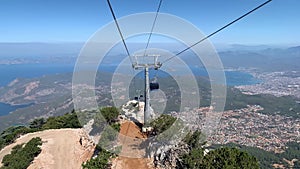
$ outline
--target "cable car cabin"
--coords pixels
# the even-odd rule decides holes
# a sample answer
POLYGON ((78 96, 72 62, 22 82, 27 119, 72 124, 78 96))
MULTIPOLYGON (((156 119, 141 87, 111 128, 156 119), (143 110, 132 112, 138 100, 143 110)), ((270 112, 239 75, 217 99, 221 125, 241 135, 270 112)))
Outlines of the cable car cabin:
POLYGON ((158 90, 159 88, 159 83, 153 82, 151 82, 150 84, 150 88, 151 92, 153 90, 158 90))

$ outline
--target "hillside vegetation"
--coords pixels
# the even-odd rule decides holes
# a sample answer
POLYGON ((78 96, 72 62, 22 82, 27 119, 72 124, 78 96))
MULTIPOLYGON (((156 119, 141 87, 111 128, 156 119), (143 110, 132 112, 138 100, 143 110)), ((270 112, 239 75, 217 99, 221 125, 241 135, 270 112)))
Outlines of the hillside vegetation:
POLYGON ((184 141, 189 147, 189 152, 185 154, 181 155, 181 159, 179 159, 178 168, 193 169, 232 169, 236 168, 241 169, 260 169, 258 161, 256 157, 251 155, 245 151, 235 148, 222 147, 211 150, 205 155, 204 154, 205 149, 204 146, 205 142, 201 142, 203 136, 200 131, 196 131, 189 134, 185 137, 184 141))
POLYGON ((25 146, 21 144, 14 147, 13 148, 11 154, 5 155, 2 161, 3 167, 2 165, 1 169, 26 169, 31 163, 38 154, 40 154, 41 150, 40 146, 42 145, 42 141, 41 138, 37 137, 32 139, 27 143, 26 142, 25 146))
POLYGON ((30 126, 14 126, 10 127, 2 132, 0 135, 0 149, 4 148, 5 146, 10 144, 14 142, 16 139, 22 135, 29 133, 46 130, 50 129, 71 128, 80 128, 82 127, 78 120, 77 115, 73 110, 71 113, 68 113, 62 116, 53 117, 49 117, 49 118, 45 120, 46 119, 41 118, 33 120, 29 125, 30 126))
POLYGON ((120 130, 120 125, 117 121, 118 115, 119 117, 120 111, 115 107, 103 107, 105 108, 101 108, 98 112, 97 111, 95 117, 95 121, 93 125, 93 130, 97 129, 98 131, 102 131, 100 140, 96 147, 96 150, 95 150, 97 157, 91 159, 81 166, 85 169, 105 169, 109 168, 110 164, 110 159, 117 156, 116 154, 120 151, 120 148, 116 148, 109 146, 113 142, 117 140, 118 134, 120 130), (109 148, 109 151, 105 150, 109 148), (104 125, 107 124, 109 125, 104 125))
MULTIPOLYGON (((250 147, 236 144, 232 143, 224 145, 215 145, 211 147, 214 148, 218 148, 222 147, 235 148, 242 150, 240 151, 245 151, 254 156, 258 159, 259 164, 261 168, 266 169, 274 169, 273 165, 276 164, 280 164, 288 168, 290 166, 289 165, 284 159, 291 161, 294 159, 300 159, 300 147, 299 143, 291 142, 287 144, 287 149, 282 153, 276 153, 270 152, 254 147, 250 147)), ((299 164, 296 161, 294 168, 296 168, 295 166, 299 164)))
MULTIPOLYGON (((259 169, 260 167, 257 158, 243 150, 237 148, 231 147, 220 147, 214 148, 208 152, 205 147, 205 136, 198 130, 194 131, 190 131, 184 138, 181 143, 177 145, 171 150, 164 152, 165 155, 172 156, 176 157, 176 168, 181 169, 235 169, 259 169), (178 153, 178 159, 177 157, 178 153)), ((170 127, 177 119, 169 115, 162 115, 151 123, 156 133, 160 134, 170 127)), ((162 159, 164 160, 156 160, 156 164, 160 166, 164 166, 169 164, 173 164, 172 158, 166 158, 162 159)), ((161 154, 158 154, 157 158, 161 157, 161 154)))
MULTIPOLYGON (((241 146, 232 144, 223 146, 219 145, 213 146, 209 152, 206 152, 203 140, 203 136, 199 130, 188 134, 183 141, 188 147, 189 151, 181 154, 177 164, 178 168, 210 169, 229 168, 253 169, 264 168, 272 168, 272 164, 282 164, 287 166, 287 163, 283 161, 283 158, 290 160, 295 159, 299 159, 300 148, 298 143, 289 143, 286 152, 281 154, 276 154, 264 151, 257 148, 241 146)), ((102 129, 101 138, 96 148, 96 153, 97 157, 90 160, 81 166, 86 169, 106 168, 109 167, 111 158, 115 157, 120 147, 114 149, 116 151, 107 151, 106 146, 112 142, 116 141, 120 127, 117 119, 120 113, 118 109, 114 107, 105 107, 100 109, 95 115, 95 121, 93 128, 102 129), (103 126, 103 122, 107 122, 108 126, 103 126)), ((52 117, 45 119, 40 118, 34 120, 27 126, 17 126, 11 127, 2 132, 0 136, 0 146, 1 150, 5 146, 14 142, 18 137, 27 133, 51 129, 68 128, 80 128, 82 127, 78 120, 77 114, 73 111, 62 116, 52 117)), ((10 154, 4 157, 2 168, 23 168, 29 165, 33 158, 40 153, 41 139, 35 138, 23 146, 21 145, 16 146, 10 154)), ((162 115, 151 123, 156 133, 161 133, 170 127, 177 119, 168 115, 162 115)), ((295 166, 300 165, 296 161, 295 166)))
POLYGON ((264 109, 260 111, 261 113, 269 115, 274 115, 278 114, 279 115, 292 117, 296 118, 300 118, 300 114, 296 112, 300 112, 300 104, 296 102, 294 97, 290 96, 277 97, 272 95, 263 94, 255 95, 246 95, 237 89, 231 88, 227 89, 227 94, 225 110, 232 110, 239 109, 247 107, 247 105, 259 105, 264 108, 264 109))

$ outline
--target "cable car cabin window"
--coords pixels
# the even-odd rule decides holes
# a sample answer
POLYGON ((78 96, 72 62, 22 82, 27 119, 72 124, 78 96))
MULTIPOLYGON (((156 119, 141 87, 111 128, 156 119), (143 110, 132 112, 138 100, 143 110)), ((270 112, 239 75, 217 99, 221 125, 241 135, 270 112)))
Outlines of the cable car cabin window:
POLYGON ((157 83, 150 83, 150 90, 158 90, 159 88, 159 84, 157 83))

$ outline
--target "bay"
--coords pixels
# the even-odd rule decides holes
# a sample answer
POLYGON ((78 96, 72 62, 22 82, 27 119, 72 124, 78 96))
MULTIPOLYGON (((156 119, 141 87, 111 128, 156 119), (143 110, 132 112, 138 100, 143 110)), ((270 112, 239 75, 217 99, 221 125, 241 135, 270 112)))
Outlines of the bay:
POLYGON ((6 115, 9 114, 9 113, 14 111, 20 108, 24 108, 29 106, 33 104, 16 105, 12 105, 4 103, 1 103, 0 101, 0 116, 6 115))
POLYGON ((40 77, 44 75, 56 74, 57 73, 65 73, 72 72, 74 67, 74 64, 54 64, 49 63, 45 64, 19 64, 3 65, 5 64, 0 65, 0 87, 2 87, 8 85, 9 83, 17 78, 31 78, 40 77))
MULTIPOLYGON (((46 64, 26 64, 4 65, 0 65, 0 87, 6 86, 12 81, 17 78, 35 78, 47 75, 63 73, 69 73, 73 72, 74 68, 74 64, 59 64, 55 63, 55 64, 48 63, 46 64)), ((255 79, 251 74, 243 72, 237 71, 225 71, 226 79, 226 86, 249 85, 259 83, 259 80, 255 79)), ((11 105, 0 102, 0 116, 5 115, 17 109, 26 107, 29 105, 11 105)), ((191 67, 192 72, 196 76, 208 76, 207 72, 205 68, 201 68, 191 67)), ((98 71, 103 71, 112 73, 118 65, 101 65, 98 71)), ((170 75, 165 72, 160 72, 156 74, 162 77, 170 75)), ((143 76, 143 74, 141 71, 140 75, 143 76)))

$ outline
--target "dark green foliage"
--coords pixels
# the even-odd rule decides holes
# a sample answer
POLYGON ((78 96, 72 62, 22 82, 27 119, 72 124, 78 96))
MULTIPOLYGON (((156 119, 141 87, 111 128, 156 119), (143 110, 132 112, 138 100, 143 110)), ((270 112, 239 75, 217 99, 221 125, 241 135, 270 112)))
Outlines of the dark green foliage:
POLYGON ((10 127, 3 131, 0 136, 0 149, 1 149, 8 145, 12 143, 20 136, 25 134, 48 129, 72 128, 81 128, 81 125, 78 120, 76 113, 73 111, 72 113, 68 113, 62 116, 48 118, 46 121, 42 118, 33 120, 29 125, 29 127, 23 126, 16 126, 10 127))
POLYGON ((21 145, 18 145, 13 148, 11 154, 5 155, 2 161, 3 167, 2 165, 1 169, 26 169, 31 163, 34 159, 41 151, 40 147, 42 144, 41 138, 37 137, 30 140, 25 146, 21 145))
POLYGON ((231 143, 230 144, 222 145, 215 145, 215 147, 220 147, 224 146, 232 148, 238 148, 242 150, 247 152, 253 156, 255 156, 258 160, 261 168, 267 169, 271 168, 269 169, 274 168, 271 166, 275 163, 280 164, 281 159, 278 157, 277 157, 275 153, 268 152, 258 148, 253 147, 249 147, 235 144, 231 143))
POLYGON ((62 116, 54 117, 49 117, 46 122, 42 127, 43 130, 48 129, 52 129, 69 128, 80 128, 82 127, 77 117, 77 115, 74 111, 73 113, 68 113, 62 116))
MULTIPOLYGON (((112 122, 116 120, 111 120, 111 123, 108 125, 106 125, 101 134, 101 138, 100 138, 98 146, 100 146, 106 149, 106 150, 110 150, 111 152, 115 152, 116 150, 116 149, 113 145, 115 144, 111 144, 117 140, 118 136, 121 126, 119 123, 115 122, 112 122)), ((117 114, 115 110, 118 110, 116 109, 114 110, 115 115, 114 116, 110 116, 114 118, 117 117, 117 114)), ((109 110, 108 108, 107 110, 109 110)))
POLYGON ((294 163, 294 169, 300 169, 300 160, 299 160, 295 162, 294 163))
POLYGON ((204 139, 204 135, 199 131, 194 131, 196 132, 191 132, 187 134, 183 141, 189 146, 190 151, 188 153, 180 155, 180 159, 178 162, 178 168, 195 169, 252 169, 259 169, 259 164, 254 156, 251 156, 247 153, 236 148, 218 148, 209 152, 204 157, 204 151, 203 145, 205 144, 204 139))
POLYGON ((254 156, 250 156, 247 152, 240 151, 239 149, 233 148, 229 148, 225 147, 227 148, 219 148, 215 150, 211 151, 206 155, 204 157, 204 150, 201 148, 192 149, 188 154, 184 154, 181 158, 182 159, 182 163, 180 168, 193 169, 259 169, 259 164, 254 156))
POLYGON ((205 143, 201 141, 204 136, 202 135, 200 131, 196 130, 198 131, 188 133, 183 140, 189 147, 190 150, 189 153, 185 154, 184 153, 181 157, 182 163, 177 164, 181 167, 186 168, 200 168, 203 164, 204 150, 202 147, 205 143))
POLYGON ((91 133, 100 133, 104 131, 109 125, 114 129, 117 131, 121 130, 120 129, 120 125, 117 123, 117 119, 119 115, 119 110, 115 107, 103 107, 105 108, 101 108, 94 116, 93 131, 92 129, 91 133))
POLYGON ((296 142, 291 142, 286 145, 288 147, 284 153, 278 155, 282 158, 289 159, 287 160, 299 159, 300 161, 300 144, 296 142))
POLYGON ((287 162, 282 159, 285 159, 290 160, 290 161, 294 159, 300 159, 300 147, 299 143, 293 142, 287 143, 287 145, 288 148, 284 151, 286 152, 280 154, 266 151, 258 148, 245 146, 239 145, 232 143, 224 145, 215 145, 212 147, 217 148, 223 146, 230 147, 234 147, 242 150, 247 152, 253 156, 255 156, 258 160, 261 168, 266 169, 273 169, 273 164, 280 164, 286 166, 284 167, 288 167, 288 166, 287 162))
POLYGON ((119 111, 117 108, 113 107, 105 107, 99 110, 101 111, 97 113, 96 112, 95 121, 93 125, 93 130, 96 130, 97 132, 102 131, 100 139, 98 145, 97 143, 96 151, 98 151, 97 156, 96 158, 92 159, 84 164, 82 165, 84 169, 105 169, 109 168, 109 159, 113 157, 120 152, 120 147, 114 147, 115 144, 113 143, 117 140, 121 125, 117 122, 117 119, 119 115, 119 111))
POLYGON ((118 109, 115 107, 105 107, 101 109, 100 110, 100 111, 102 115, 106 120, 109 124, 111 124, 116 121, 120 113, 118 109))
POLYGON ((43 118, 40 118, 36 119, 31 122, 30 121, 29 128, 34 129, 41 129, 46 122, 47 121, 43 118))
POLYGON ((259 165, 256 158, 252 156, 251 157, 248 153, 238 150, 240 149, 235 148, 231 148, 225 147, 226 148, 221 148, 211 151, 205 156, 204 155, 203 164, 204 164, 202 168, 211 169, 259 169, 259 165))
MULTIPOLYGON (((22 135, 27 133, 49 129, 72 128, 81 128, 81 124, 80 124, 76 113, 73 111, 72 113, 68 113, 62 116, 52 117, 48 118, 46 121, 43 119, 36 119, 31 122, 28 127, 22 126, 11 127, 2 132, 0 139, 0 144, 1 148, 9 144, 14 142, 15 139, 22 135)), ((8 169, 23 169, 27 168, 35 156, 37 156, 40 152, 40 148, 37 146, 42 143, 36 138, 29 142, 23 147, 22 145, 18 145, 14 147, 11 154, 4 157, 3 162, 4 166, 1 168, 8 169)), ((110 125, 110 127, 106 127, 101 136, 101 143, 108 145, 112 141, 116 140, 118 132, 120 131, 120 124, 116 123, 116 118, 118 117, 119 113, 118 109, 111 107, 101 109, 101 112, 110 125)), ((105 150, 100 148, 100 143, 97 147, 98 152, 98 157, 91 160, 82 166, 85 168, 97 169, 100 168, 107 168, 109 159, 114 155, 105 150)))
POLYGON ((150 126, 154 128, 154 131, 158 133, 158 134, 163 132, 171 127, 172 125, 176 120, 176 118, 169 115, 163 114, 162 115, 150 123, 150 126))
POLYGON ((256 95, 246 95, 237 89, 232 88, 228 88, 227 90, 227 94, 225 110, 232 110, 237 109, 244 108, 248 105, 259 105, 263 107, 265 109, 260 112, 262 113, 270 115, 279 114, 279 115, 288 116, 298 118, 300 117, 300 115, 296 113, 300 111, 300 104, 298 104, 292 96, 288 96, 278 97, 271 95, 262 94, 256 95))
POLYGON ((116 122, 119 115, 119 110, 115 107, 103 107, 105 108, 101 108, 100 111, 95 114, 94 119, 93 129, 92 133, 95 132, 103 131, 107 125, 111 125, 115 123, 116 122))
POLYGON ((189 132, 185 137, 183 141, 187 144, 188 144, 190 149, 197 148, 201 148, 205 143, 204 141, 203 143, 204 137, 203 133, 202 135, 201 132, 198 130, 194 131, 196 132, 189 132))
POLYGON ((190 169, 201 168, 202 165, 203 167, 203 157, 204 159, 203 149, 201 148, 195 148, 197 149, 193 149, 187 154, 183 154, 185 155, 181 156, 182 163, 178 165, 181 166, 178 168, 185 168, 190 169))
POLYGON ((118 123, 115 123, 111 124, 111 126, 115 131, 119 132, 121 127, 122 126, 118 123))
POLYGON ((16 126, 14 127, 10 127, 2 132, 0 136, 0 149, 1 149, 7 145, 8 145, 14 142, 14 140, 18 138, 18 137, 22 135, 30 132, 35 131, 35 130, 27 128, 28 127, 22 126, 16 126))
POLYGON ((88 161, 84 164, 82 165, 83 169, 105 169, 109 168, 109 160, 113 155, 113 154, 97 146, 97 148, 99 152, 96 158, 92 159, 88 161))

